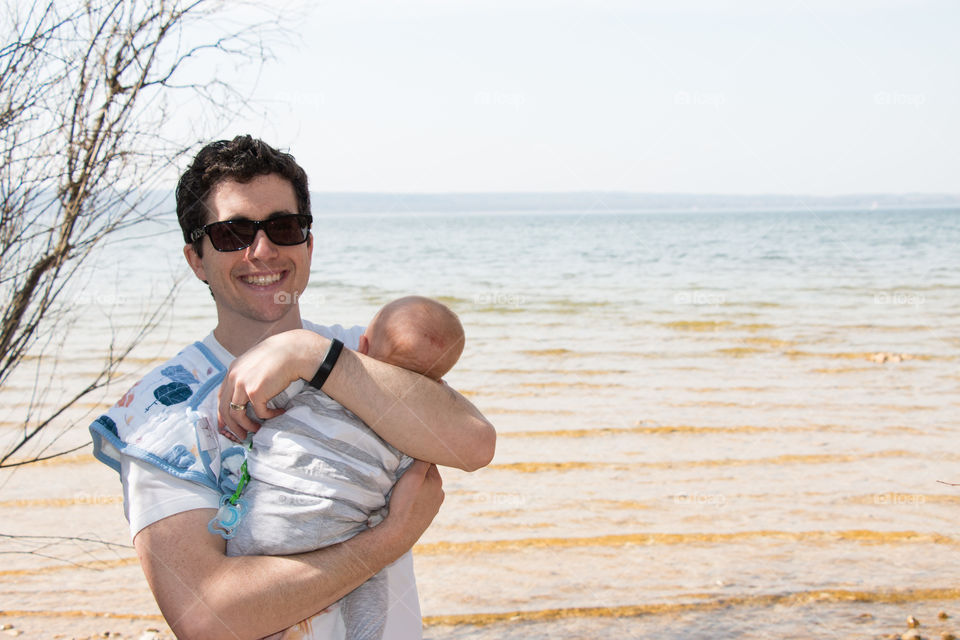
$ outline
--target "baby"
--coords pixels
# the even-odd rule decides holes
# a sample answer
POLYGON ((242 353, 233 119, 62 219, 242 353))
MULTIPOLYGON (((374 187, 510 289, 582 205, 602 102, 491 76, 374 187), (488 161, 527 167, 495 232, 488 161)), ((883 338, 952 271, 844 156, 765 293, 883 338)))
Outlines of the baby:
MULTIPOLYGON (((263 422, 247 458, 251 482, 242 493, 249 509, 226 546, 228 555, 280 555, 300 553, 342 542, 383 520, 393 485, 413 460, 386 442, 356 416, 322 392, 298 380, 270 402, 286 413, 263 422)), ((464 348, 464 332, 457 316, 447 307, 431 299, 413 296, 392 301, 378 312, 359 339, 358 352, 416 372, 438 381, 453 367, 464 348)), ((349 639, 381 638, 388 605, 386 579, 382 571, 340 600, 340 609, 349 639)))

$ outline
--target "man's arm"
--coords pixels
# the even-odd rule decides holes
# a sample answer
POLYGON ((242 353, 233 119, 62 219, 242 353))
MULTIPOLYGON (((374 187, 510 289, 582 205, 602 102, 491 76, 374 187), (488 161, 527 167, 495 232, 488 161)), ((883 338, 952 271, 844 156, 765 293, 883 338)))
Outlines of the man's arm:
POLYGON ((294 625, 335 602, 402 555, 414 544, 435 516, 443 499, 441 479, 435 466, 417 461, 396 484, 388 516, 383 523, 344 542, 313 552, 289 556, 225 556, 225 540, 207 532, 207 523, 216 511, 209 509, 197 509, 174 515, 151 524, 137 534, 134 544, 148 582, 166 620, 178 638, 203 640, 259 638, 294 625))
MULTIPOLYGON (((470 402, 450 387, 410 371, 368 357, 345 348, 323 387, 324 392, 354 413, 388 442, 410 456, 438 464, 473 471, 489 463, 494 454, 496 437, 494 428, 470 402)), ((220 389, 220 421, 240 437, 247 431, 255 431, 260 427, 242 412, 229 410, 229 403, 244 404, 251 401, 257 415, 264 418, 276 415, 279 411, 268 409, 265 403, 298 378, 308 380, 313 377, 329 346, 331 340, 307 330, 294 330, 275 335, 261 342, 233 362, 220 389)))

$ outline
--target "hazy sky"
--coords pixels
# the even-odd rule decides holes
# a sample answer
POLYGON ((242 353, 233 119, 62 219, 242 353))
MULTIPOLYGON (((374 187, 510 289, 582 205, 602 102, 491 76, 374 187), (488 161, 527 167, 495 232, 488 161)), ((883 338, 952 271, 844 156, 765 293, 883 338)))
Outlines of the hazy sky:
POLYGON ((960 2, 807 0, 775 2, 456 1, 373 2, 345 0, 318 3, 297 25, 300 41, 276 48, 278 60, 267 64, 254 89, 260 115, 232 123, 226 134, 249 131, 292 151, 306 168, 316 191, 551 191, 622 190, 644 192, 817 194, 933 192, 960 193, 960 2))

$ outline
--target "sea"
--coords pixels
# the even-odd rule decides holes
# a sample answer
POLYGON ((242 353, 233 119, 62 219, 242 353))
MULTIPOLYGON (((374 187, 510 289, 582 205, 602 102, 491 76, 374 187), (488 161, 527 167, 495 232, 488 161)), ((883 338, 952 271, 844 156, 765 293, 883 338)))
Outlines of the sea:
MULTIPOLYGON (((473 473, 441 468, 446 497, 440 514, 414 550, 426 638, 882 638, 905 632, 912 615, 925 637, 960 632, 960 360, 960 207, 933 207, 724 210, 406 211, 315 215, 311 282, 300 300, 303 317, 325 324, 364 325, 382 304, 404 294, 438 297, 459 315, 467 333, 466 350, 447 380, 477 406, 498 428, 497 455, 488 467, 473 473)), ((186 270, 177 231, 167 223, 136 225, 107 245, 63 299, 70 318, 0 394, 0 448, 15 443, 29 426, 101 371, 104 354, 134 345, 116 380, 64 413, 13 458, 41 457, 80 447, 54 460, 0 472, 0 533, 34 534, 43 513, 90 538, 128 544, 117 479, 91 457, 85 426, 146 371, 214 328, 216 314, 207 289, 186 270), (70 479, 98 473, 87 489, 70 479)), ((157 612, 129 547, 86 547, 83 560, 12 554, 0 592, 0 609, 54 616, 89 612, 155 620, 157 612), (111 579, 117 590, 106 601, 93 585, 62 591, 66 575, 86 585, 85 571, 111 579)), ((0 540, 0 552, 24 549, 0 540)))

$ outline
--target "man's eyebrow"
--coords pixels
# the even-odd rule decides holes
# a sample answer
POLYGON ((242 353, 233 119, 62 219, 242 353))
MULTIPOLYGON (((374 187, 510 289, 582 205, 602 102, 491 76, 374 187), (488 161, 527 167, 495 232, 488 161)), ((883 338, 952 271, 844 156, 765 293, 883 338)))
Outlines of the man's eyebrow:
MULTIPOLYGON (((266 219, 271 219, 282 216, 287 215, 296 215, 296 213, 291 211, 283 210, 278 210, 269 214, 266 219)), ((229 218, 223 221, 229 221, 252 220, 252 219, 242 214, 238 214, 229 218)))

